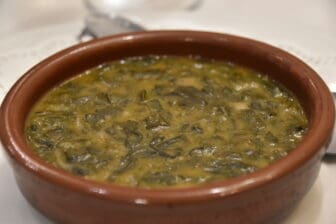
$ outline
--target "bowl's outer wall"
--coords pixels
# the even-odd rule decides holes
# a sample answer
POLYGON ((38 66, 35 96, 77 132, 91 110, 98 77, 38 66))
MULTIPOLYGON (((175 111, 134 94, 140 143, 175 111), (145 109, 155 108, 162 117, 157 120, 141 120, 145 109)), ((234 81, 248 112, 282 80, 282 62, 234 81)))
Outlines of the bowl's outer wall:
POLYGON ((299 169, 287 176, 248 192, 241 193, 231 197, 227 197, 206 201, 200 203, 182 204, 144 205, 140 205, 116 202, 100 199, 91 195, 83 194, 52 184, 35 175, 20 165, 14 162, 14 168, 18 185, 25 198, 36 208, 44 214, 59 223, 73 223, 90 224, 94 223, 129 224, 240 224, 246 224, 263 223, 268 224, 280 222, 293 208, 308 191, 317 177, 320 166, 320 155, 315 155, 317 156, 299 169))
POLYGON ((26 73, 15 85, 6 97, 0 111, 0 136, 14 170, 17 182, 22 193, 32 205, 52 219, 62 223, 210 223, 271 223, 281 219, 307 193, 318 174, 325 145, 330 137, 334 121, 334 110, 332 97, 324 84, 311 69, 295 58, 282 51, 254 41, 227 35, 200 32, 174 31, 120 35, 95 41, 70 48, 55 55, 42 62, 26 73), (192 190, 181 190, 174 193, 166 191, 158 192, 125 189, 101 186, 84 181, 62 171, 56 170, 39 159, 27 146, 24 134, 24 125, 26 117, 33 104, 48 90, 66 79, 96 65, 109 61, 131 56, 140 56, 149 54, 198 55, 203 57, 228 60, 253 68, 274 78, 294 92, 304 107, 310 121, 310 129, 304 141, 290 155, 266 168, 248 176, 224 182, 211 184, 192 190))

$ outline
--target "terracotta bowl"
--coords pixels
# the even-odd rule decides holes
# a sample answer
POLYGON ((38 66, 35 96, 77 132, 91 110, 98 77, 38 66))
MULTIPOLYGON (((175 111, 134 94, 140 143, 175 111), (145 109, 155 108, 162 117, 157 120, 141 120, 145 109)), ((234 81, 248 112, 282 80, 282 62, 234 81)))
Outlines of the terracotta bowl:
POLYGON ((275 223, 282 219, 299 201, 309 190, 317 177, 325 149, 332 132, 334 121, 334 106, 332 97, 325 84, 313 70, 297 58, 281 50, 266 44, 248 39, 224 34, 189 31, 155 31, 149 32, 122 34, 75 45, 48 58, 32 68, 12 87, 1 106, 0 117, 0 137, 6 153, 14 171, 17 183, 24 197, 38 210, 55 221, 62 223, 114 223, 118 224, 137 223, 155 224, 164 223, 186 224, 191 223, 226 223, 230 224, 243 223, 275 223), (161 189, 155 190, 127 187, 89 181, 49 165, 34 154, 27 144, 24 133, 24 125, 26 117, 32 106, 43 94, 59 83, 89 68, 105 62, 131 56, 148 55, 148 54, 191 55, 199 55, 206 58, 225 60, 251 67, 281 82, 297 96, 302 104, 309 119, 309 129, 304 139, 289 155, 258 171, 248 175, 189 188, 175 189, 161 189))

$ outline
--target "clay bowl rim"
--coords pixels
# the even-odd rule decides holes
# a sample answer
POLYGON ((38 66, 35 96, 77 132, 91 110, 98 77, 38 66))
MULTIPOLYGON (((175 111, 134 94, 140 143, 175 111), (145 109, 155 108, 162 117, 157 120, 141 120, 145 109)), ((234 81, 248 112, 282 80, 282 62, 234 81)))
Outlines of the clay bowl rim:
POLYGON ((48 182, 82 194, 88 194, 103 199, 135 204, 161 204, 192 203, 221 198, 228 197, 252 190, 275 181, 297 169, 312 158, 318 153, 323 154, 323 147, 328 140, 333 127, 334 117, 333 99, 327 87, 320 77, 306 64, 294 56, 282 50, 264 43, 250 39, 226 34, 199 31, 179 30, 167 30, 165 31, 156 31, 120 34, 75 45, 59 52, 49 57, 36 65, 22 76, 9 91, 2 104, 0 112, 0 123, 3 128, 0 131, 0 138, 7 154, 13 161, 48 182), (161 38, 179 38, 191 42, 201 40, 210 42, 213 40, 226 42, 230 41, 247 45, 251 48, 270 53, 286 64, 302 70, 306 74, 300 74, 310 89, 312 99, 316 101, 310 113, 310 128, 303 141, 285 157, 264 168, 250 174, 226 180, 218 181, 192 187, 180 188, 153 189, 137 188, 90 181, 53 167, 42 160, 29 149, 15 119, 15 110, 17 98, 22 88, 29 79, 37 74, 42 74, 41 70, 46 69, 53 63, 58 63, 73 57, 77 57, 81 52, 121 42, 156 39, 161 38))

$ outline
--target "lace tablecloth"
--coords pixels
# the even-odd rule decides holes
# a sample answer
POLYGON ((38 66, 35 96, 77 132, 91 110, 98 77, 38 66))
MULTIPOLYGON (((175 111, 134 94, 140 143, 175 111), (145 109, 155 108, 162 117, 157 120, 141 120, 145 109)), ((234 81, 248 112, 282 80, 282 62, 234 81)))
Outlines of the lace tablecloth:
MULTIPOLYGON (((234 1, 225 1, 207 0, 198 10, 190 12, 177 12, 145 14, 128 15, 134 20, 144 25, 149 29, 194 29, 223 32, 245 36, 264 41, 284 49, 296 55, 313 67, 332 88, 336 88, 336 27, 333 23, 336 19, 336 2, 332 0, 308 1, 298 0, 294 3, 290 1, 250 1, 246 0, 234 1)), ((82 21, 71 21, 63 23, 46 26, 35 26, 30 30, 13 29, 0 37, 0 103, 10 87, 25 71, 44 58, 59 50, 76 43, 76 37, 83 26, 82 21)), ((309 193, 290 216, 283 222, 286 224, 316 223, 331 224, 336 223, 334 216, 336 212, 336 159, 323 160, 320 174, 315 184, 309 193)), ((0 223, 49 223, 49 221, 31 208, 21 195, 15 183, 14 178, 7 162, 1 151, 0 156, 0 223)), ((1 11, 1 0, 0 1, 0 15, 1 11)))

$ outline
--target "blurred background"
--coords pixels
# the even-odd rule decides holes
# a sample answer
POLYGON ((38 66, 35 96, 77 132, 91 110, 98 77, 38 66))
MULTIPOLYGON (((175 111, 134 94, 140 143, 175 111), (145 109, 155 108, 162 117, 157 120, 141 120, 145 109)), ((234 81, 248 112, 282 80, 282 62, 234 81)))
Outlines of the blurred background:
MULTIPOLYGON (((96 13, 114 15, 120 15, 148 29, 194 29, 229 33, 254 38, 272 44, 288 51, 301 58, 319 72, 329 84, 333 91, 336 91, 336 78, 332 75, 336 73, 336 0, 284 0, 280 1, 264 0, 173 0, 166 1, 162 0, 28 0, 0 0, 0 41, 0 59, 10 57, 9 53, 25 45, 26 54, 31 53, 32 49, 26 49, 45 44, 48 51, 34 50, 35 57, 31 58, 23 62, 24 66, 15 73, 22 72, 34 63, 46 56, 74 43, 78 42, 78 36, 86 26, 85 21, 91 15, 96 13)), ((6 85, 12 83, 15 79, 5 80, 5 84, 0 84, 0 89, 6 89, 6 85)), ((112 31, 114 26, 109 26, 108 32, 112 31)))
MULTIPOLYGON (((269 32, 275 35, 291 36, 293 31, 298 31, 298 24, 304 29, 312 29, 316 32, 335 34, 336 30, 336 0, 284 0, 280 1, 264 0, 203 0, 201 4, 193 11, 200 16, 197 20, 206 20, 209 24, 225 28, 225 26, 234 27, 238 29, 246 29, 246 32, 256 29, 259 31, 269 32), (281 34, 280 31, 288 31, 281 34)), ((87 13, 83 0, 0 0, 0 36, 5 35, 13 32, 76 21, 83 19, 87 13)), ((150 1, 142 0, 128 0, 128 5, 133 5, 140 2, 157 5, 160 0, 154 0, 150 1)), ((163 2, 173 2, 169 4, 165 3, 170 12, 176 5, 179 12, 182 1, 160 1, 163 2)), ((153 14, 158 13, 163 17, 169 16, 164 7, 159 8, 160 12, 152 12, 153 14)), ((92 0, 93 4, 98 5, 104 5, 105 0, 92 0)), ((111 5, 118 6, 123 5, 122 0, 114 0, 115 4, 111 5)), ((146 21, 151 19, 151 15, 147 13, 144 15, 146 21)), ((141 10, 141 3, 135 12, 141 10)), ((121 7, 113 7, 119 10, 121 7)))

